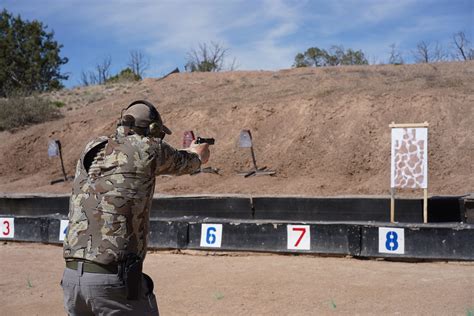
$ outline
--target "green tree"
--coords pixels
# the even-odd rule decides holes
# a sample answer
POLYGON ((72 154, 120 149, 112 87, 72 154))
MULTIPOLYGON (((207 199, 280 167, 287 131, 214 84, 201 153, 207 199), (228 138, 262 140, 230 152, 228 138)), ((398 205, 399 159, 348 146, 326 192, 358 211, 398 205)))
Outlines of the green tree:
POLYGON ((341 65, 365 65, 369 64, 364 54, 361 50, 355 51, 351 49, 349 49, 342 55, 341 65))
POLYGON ((327 66, 350 65, 362 65, 369 64, 364 54, 361 50, 356 51, 351 49, 344 50, 343 46, 332 46, 329 51, 315 47, 308 48, 304 53, 298 53, 295 57, 295 61, 292 67, 309 67, 313 66, 316 67, 327 66))
POLYGON ((305 55, 302 53, 298 53, 295 57, 295 61, 293 65, 293 67, 297 68, 306 67, 310 66, 305 58, 305 55))
POLYGON ((305 53, 298 53, 295 58, 295 62, 293 66, 296 67, 307 67, 312 66, 316 67, 325 66, 328 61, 328 52, 322 49, 315 47, 311 47, 306 50, 305 53))
POLYGON ((53 38, 55 32, 47 32, 45 26, 37 20, 29 21, 22 20, 20 16, 15 17, 4 9, 0 14, 0 97, 4 97, 20 91, 27 94, 61 89, 63 86, 60 80, 67 80, 68 76, 60 72, 60 67, 68 62, 68 59, 60 57, 60 52, 62 45, 58 44, 53 38))

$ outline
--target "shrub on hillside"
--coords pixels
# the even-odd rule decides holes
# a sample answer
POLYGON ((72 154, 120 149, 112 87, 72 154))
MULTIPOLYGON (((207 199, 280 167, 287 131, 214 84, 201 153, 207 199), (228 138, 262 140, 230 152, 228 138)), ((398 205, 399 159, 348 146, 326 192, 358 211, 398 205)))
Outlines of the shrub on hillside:
POLYGON ((111 83, 130 82, 136 81, 140 81, 142 78, 138 75, 137 75, 129 68, 125 68, 127 69, 123 69, 120 73, 105 80, 105 84, 111 83))
POLYGON ((38 96, 22 97, 15 97, 0 99, 0 131, 10 130, 27 125, 36 124, 52 120, 62 116, 56 104, 47 99, 38 96))

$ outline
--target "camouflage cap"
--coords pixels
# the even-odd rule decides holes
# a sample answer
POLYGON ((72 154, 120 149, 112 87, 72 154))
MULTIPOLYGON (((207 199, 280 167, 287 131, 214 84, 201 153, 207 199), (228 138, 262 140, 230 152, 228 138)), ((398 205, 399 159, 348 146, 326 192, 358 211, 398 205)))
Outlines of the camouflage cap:
POLYGON ((151 123, 156 123, 161 126, 162 131, 167 134, 172 134, 171 130, 164 125, 162 121, 161 117, 157 110, 153 106, 154 112, 151 108, 151 104, 150 106, 146 104, 142 103, 138 103, 130 106, 124 111, 122 115, 125 116, 130 115, 135 119, 134 124, 135 126, 143 128, 147 128, 151 123))

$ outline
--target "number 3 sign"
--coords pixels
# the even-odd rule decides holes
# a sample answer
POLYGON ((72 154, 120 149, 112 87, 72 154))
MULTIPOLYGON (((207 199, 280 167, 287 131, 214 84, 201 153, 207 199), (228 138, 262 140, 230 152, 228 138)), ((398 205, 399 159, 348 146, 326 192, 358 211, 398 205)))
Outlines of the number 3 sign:
POLYGON ((203 247, 210 247, 219 248, 221 247, 222 237, 222 224, 202 224, 201 227, 201 237, 200 246, 203 247))
POLYGON ((287 225, 287 249, 298 250, 310 250, 310 225, 287 225))
POLYGON ((14 218, 0 218, 0 238, 14 238, 14 218))

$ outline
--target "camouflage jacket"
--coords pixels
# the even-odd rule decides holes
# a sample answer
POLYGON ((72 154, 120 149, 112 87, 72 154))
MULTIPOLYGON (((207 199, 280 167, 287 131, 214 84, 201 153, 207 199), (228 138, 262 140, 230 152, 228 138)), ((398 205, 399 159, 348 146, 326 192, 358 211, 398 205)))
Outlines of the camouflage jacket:
POLYGON ((201 167, 198 155, 182 150, 177 150, 159 139, 150 138, 127 132, 123 127, 119 127, 114 137, 100 137, 88 143, 78 161, 69 208, 69 224, 64 242, 64 259, 84 259, 101 264, 111 264, 121 262, 127 254, 133 253, 143 258, 146 256, 150 209, 155 185, 155 176, 161 174, 170 174, 179 175, 192 173, 201 167))

